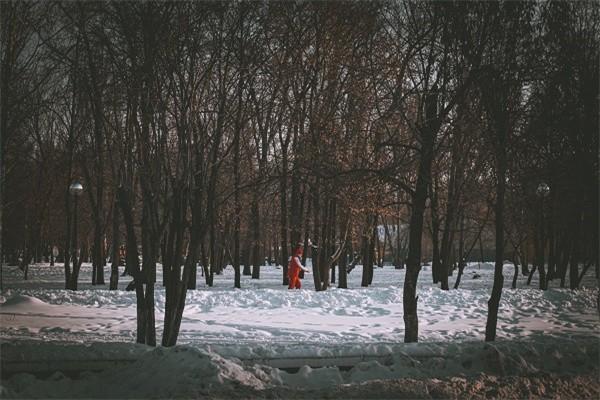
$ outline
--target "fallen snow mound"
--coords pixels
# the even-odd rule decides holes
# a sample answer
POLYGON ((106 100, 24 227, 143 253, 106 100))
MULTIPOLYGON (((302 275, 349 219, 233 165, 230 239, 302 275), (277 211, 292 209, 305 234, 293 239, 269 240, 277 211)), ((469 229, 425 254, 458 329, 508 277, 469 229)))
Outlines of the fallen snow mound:
POLYGON ((47 305, 48 304, 43 301, 33 296, 23 295, 18 294, 6 299, 2 296, 3 301, 0 300, 0 307, 31 308, 47 305))
POLYGON ((3 397, 33 398, 37 397, 58 398, 160 398, 197 397, 216 392, 231 392, 248 393, 266 388, 265 381, 270 381, 269 375, 260 369, 246 368, 232 360, 227 360, 216 354, 185 346, 178 346, 171 348, 160 347, 143 355, 136 361, 122 368, 116 368, 99 373, 84 372, 78 379, 71 379, 58 371, 48 379, 40 380, 30 374, 17 374, 5 382, 3 397))
POLYGON ((458 344, 447 344, 441 343, 404 345, 404 350, 395 350, 388 362, 368 361, 360 363, 350 370, 344 381, 348 383, 356 383, 380 379, 423 378, 444 378, 458 376, 475 376, 482 373, 494 376, 535 376, 543 373, 583 375, 592 371, 598 371, 598 358, 600 354, 600 344, 595 337, 581 338, 574 340, 563 339, 559 340, 551 339, 534 342, 505 341, 490 343, 467 342, 458 344))
MULTIPOLYGON (((452 378, 471 379, 482 374, 499 377, 531 377, 550 374, 580 376, 598 373, 599 341, 594 337, 571 340, 549 338, 545 341, 531 342, 508 341, 492 343, 471 342, 457 344, 449 343, 417 343, 394 346, 392 353, 378 359, 362 362, 346 371, 336 367, 312 368, 306 365, 293 373, 235 358, 227 359, 213 352, 187 346, 161 347, 147 351, 136 345, 119 344, 107 347, 106 351, 121 347, 124 354, 129 346, 129 354, 138 354, 137 359, 129 364, 98 373, 84 372, 73 380, 59 372, 42 379, 26 373, 16 374, 4 382, 0 392, 4 398, 163 398, 219 396, 248 398, 265 391, 289 388, 302 391, 324 390, 346 385, 361 385, 371 381, 407 379, 448 379, 452 378)), ((77 363, 76 356, 84 355, 79 347, 64 347, 65 358, 77 363)), ((3 351, 11 352, 13 345, 2 346, 3 351)))

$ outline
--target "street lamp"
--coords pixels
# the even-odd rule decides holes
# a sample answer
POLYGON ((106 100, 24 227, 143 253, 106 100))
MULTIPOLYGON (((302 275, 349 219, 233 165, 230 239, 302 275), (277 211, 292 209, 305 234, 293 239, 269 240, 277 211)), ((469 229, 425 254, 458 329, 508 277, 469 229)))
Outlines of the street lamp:
POLYGON ((541 198, 542 200, 549 195, 550 191, 550 187, 545 182, 541 182, 538 186, 536 190, 536 192, 537 196, 541 198))
MULTIPOLYGON (((545 251, 545 239, 544 235, 545 231, 544 210, 544 201, 546 197, 550 194, 550 189, 549 185, 544 182, 540 182, 536 190, 536 194, 540 199, 541 204, 540 209, 541 216, 540 237, 540 289, 547 289, 547 284, 546 277, 544 265, 545 251)), ((547 272, 550 274, 550 271, 547 272)))
POLYGON ((69 192, 74 198, 74 220, 73 237, 74 239, 71 243, 72 247, 72 251, 73 269, 75 270, 76 266, 78 263, 78 259, 77 255, 78 251, 77 232, 77 219, 78 201, 78 197, 82 195, 83 190, 83 186, 79 181, 75 180, 70 184, 69 188, 69 192), (74 242, 75 246, 72 246, 74 242))

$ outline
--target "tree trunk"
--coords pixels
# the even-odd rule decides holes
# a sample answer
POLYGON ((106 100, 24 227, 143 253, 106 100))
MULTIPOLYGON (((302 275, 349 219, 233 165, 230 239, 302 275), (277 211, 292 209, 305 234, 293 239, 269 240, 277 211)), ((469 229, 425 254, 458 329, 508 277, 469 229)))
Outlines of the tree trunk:
POLYGON ((454 285, 454 289, 458 289, 460 284, 463 273, 464 272, 465 264, 464 262, 459 263, 459 264, 457 277, 454 285))
POLYGON ((418 342, 418 327, 417 304, 418 298, 416 291, 418 277, 421 267, 421 244, 423 228, 423 217, 427 195, 427 185, 430 178, 431 163, 433 155, 433 141, 431 138, 429 146, 423 148, 420 162, 416 188, 413 197, 411 218, 410 223, 408 253, 406 261, 406 271, 404 284, 403 303, 405 330, 404 342, 409 343, 414 342, 418 342))
POLYGON ((336 280, 335 266, 337 265, 333 264, 331 267, 331 278, 330 282, 332 285, 335 284, 336 280))
POLYGON ((146 324, 145 335, 145 344, 151 346, 156 346, 155 312, 154 297, 154 282, 150 282, 145 285, 146 286, 144 299, 145 303, 144 307, 146 315, 145 314, 144 320, 146 324))
POLYGON ((412 198, 412 211, 410 221, 408 252, 406 263, 406 272, 404 284, 403 301, 403 309, 404 313, 403 317, 405 325, 405 335, 404 342, 409 343, 418 341, 418 324, 417 307, 418 297, 416 294, 417 282, 421 267, 421 253, 422 249, 421 245, 423 230, 423 221, 428 189, 431 179, 431 165, 433 160, 436 129, 429 127, 425 127, 421 134, 422 144, 416 186, 412 198))
MULTIPOLYGON (((102 237, 102 222, 96 222, 94 229, 94 235, 93 258, 94 270, 96 274, 93 280, 96 285, 105 285, 104 274, 104 259, 102 237)), ((97 211, 100 217, 101 209, 97 211)), ((100 206, 100 202, 98 202, 98 206, 100 206)))
POLYGON ((210 225, 209 245, 210 259, 210 263, 209 261, 210 267, 208 273, 205 278, 206 278, 206 282, 207 286, 212 287, 213 283, 214 273, 216 266, 217 261, 216 236, 216 229, 215 225, 216 223, 215 218, 212 218, 210 225))
POLYGON ((282 176, 280 180, 280 213, 281 229, 280 233, 281 259, 282 270, 283 274, 282 279, 282 284, 286 286, 289 285, 288 270, 288 235, 287 216, 288 212, 287 207, 287 165, 288 161, 287 154, 287 148, 282 149, 283 154, 282 167, 282 176))
POLYGON ((255 223, 251 225, 253 226, 252 235, 253 233, 252 242, 252 279, 259 279, 260 277, 261 256, 260 251, 260 211, 259 207, 258 198, 254 198, 251 206, 252 210, 253 219, 255 223))
POLYGON ((532 267, 532 268, 529 273, 529 274, 526 285, 527 284, 529 286, 531 284, 532 278, 537 269, 537 265, 534 264, 532 267))
POLYGON ((73 290, 77 290, 78 277, 81 264, 83 259, 82 254, 78 254, 79 245, 78 230, 78 197, 74 196, 74 201, 73 234, 71 242, 71 260, 73 264, 72 270, 69 275, 69 279, 67 283, 67 289, 73 290))
MULTIPOLYGON (((549 224, 548 247, 549 247, 548 260, 548 266, 546 286, 547 287, 549 286, 549 282, 556 278, 557 273, 556 264, 557 266, 556 259, 556 241, 554 229, 551 220, 549 224)), ((550 216, 552 217, 552 212, 550 212, 550 216)))
POLYGON ((238 26, 239 34, 238 61, 239 71, 237 89, 237 104, 235 129, 234 138, 234 183, 235 197, 234 201, 235 205, 234 230, 234 252, 232 262, 235 276, 234 283, 234 288, 241 288, 240 259, 240 225, 241 213, 240 190, 240 143, 243 126, 243 92, 245 75, 244 38, 244 24, 245 10, 244 3, 239 3, 238 26))
POLYGON ((590 261, 584 265, 582 270, 579 276, 577 281, 576 288, 579 288, 581 285, 583 278, 584 277, 586 273, 593 264, 593 263, 594 262, 590 261))
POLYGON ((190 266, 189 280, 187 282, 187 289, 193 290, 197 289, 197 266, 198 268, 197 262, 190 266))
POLYGON ((514 253, 513 253, 514 273, 511 287, 512 289, 516 289, 517 285, 518 273, 519 267, 517 250, 515 249, 514 253))
POLYGON ((349 242, 352 240, 347 240, 344 248, 340 257, 339 266, 339 271, 338 288, 347 289, 347 277, 348 257, 348 253, 351 251, 349 247, 349 242))
MULTIPOLYGON (((313 226, 314 240, 316 244, 321 244, 320 230, 321 230, 320 202, 319 187, 319 180, 318 177, 313 188, 312 187, 313 213, 313 226)), ((321 284, 322 280, 320 274, 319 254, 323 250, 322 246, 318 251, 313 247, 311 257, 312 261, 313 279, 316 291, 322 291, 321 284)))
POLYGON ((319 264, 320 268, 321 290, 325 290, 329 287, 331 266, 330 255, 333 254, 332 248, 333 248, 332 238, 335 234, 335 199, 326 199, 322 217, 323 224, 322 225, 322 230, 321 247, 319 264))
POLYGON ((545 240, 543 232, 543 226, 540 230, 539 236, 537 242, 537 264, 539 275, 539 287, 542 291, 547 289, 546 283, 547 283, 546 279, 545 262, 545 240))
POLYGON ((579 264, 581 249, 580 251, 581 223, 583 218, 582 213, 579 209, 575 214, 575 221, 574 225, 575 229, 573 233, 574 237, 570 260, 569 265, 569 284, 570 289, 577 289, 579 280, 578 277, 579 272, 578 265, 579 264))
POLYGON ((71 263, 73 255, 73 248, 72 250, 73 242, 71 237, 72 233, 71 226, 72 228, 71 212, 71 197, 67 189, 66 202, 65 200, 66 205, 65 209, 66 209, 67 220, 66 233, 65 247, 63 251, 65 261, 64 265, 65 275, 65 289, 69 289, 69 283, 71 280, 71 263))
POLYGON ((234 137, 234 204, 234 235, 233 258, 232 262, 234 271, 234 288, 241 288, 240 259, 240 234, 241 220, 240 216, 241 212, 240 191, 240 145, 241 115, 242 99, 241 88, 242 82, 240 77, 240 81, 238 84, 238 115, 237 128, 234 137))
POLYGON ((373 230, 377 228, 373 226, 374 222, 373 221, 374 218, 372 213, 368 213, 366 220, 366 225, 363 232, 362 241, 362 251, 363 269, 361 283, 361 287, 368 287, 372 279, 372 275, 374 252, 371 248, 374 246, 373 235, 373 230))
POLYGON ((527 250, 523 248, 526 246, 521 245, 521 250, 520 252, 522 256, 521 265, 522 263, 522 272, 521 272, 523 276, 528 276, 529 274, 529 261, 527 251, 527 250))
POLYGON ((250 266, 251 262, 250 261, 250 244, 248 240, 246 240, 245 243, 243 250, 242 249, 241 261, 243 264, 243 268, 242 275, 247 276, 251 276, 252 272, 250 266))
POLYGON ((130 266, 130 270, 133 275, 135 283, 137 319, 137 343, 145 344, 147 337, 146 333, 147 329, 146 319, 150 316, 146 311, 146 304, 143 283, 144 278, 141 273, 139 264, 138 255, 137 242, 134 225, 133 215, 129 199, 129 195, 124 187, 120 186, 117 192, 119 205, 123 216, 123 221, 126 228, 126 263, 130 266))
POLYGON ((442 268, 439 242, 440 222, 438 214, 437 193, 437 186, 432 181, 429 185, 429 191, 430 205, 429 203, 431 222, 431 230, 432 252, 432 276, 433 284, 439 283, 441 278, 442 273, 441 268, 442 268))
POLYGON ((142 210, 142 269, 134 277, 136 284, 141 286, 140 291, 143 295, 141 300, 142 304, 143 320, 145 327, 143 333, 143 339, 145 344, 151 346, 156 346, 155 310, 154 297, 154 289, 156 278, 156 267, 159 242, 156 231, 151 220, 153 218, 152 213, 152 206, 149 199, 151 197, 146 194, 143 201, 142 210))
POLYGON ((372 284, 374 273, 375 249, 376 243, 378 239, 377 224, 377 215, 374 215, 373 226, 371 232, 369 247, 369 258, 370 258, 368 279, 367 283, 370 285, 372 284))
POLYGON ((451 264, 452 266, 453 239, 453 235, 451 231, 453 228, 449 219, 454 219, 453 211, 448 207, 445 226, 443 233, 441 250, 440 255, 440 275, 439 277, 442 290, 449 290, 449 285, 448 278, 452 273, 451 264))
POLYGON ((504 247, 504 212, 507 166, 508 166, 506 150, 506 146, 508 138, 508 124, 506 115, 503 112, 500 116, 496 115, 496 127, 494 146, 496 161, 496 203, 494 208, 495 216, 495 257, 494 280, 491 296, 488 302, 488 314, 486 324, 485 341, 495 341, 496 335, 498 310, 502 292, 504 280, 503 273, 504 247))
POLYGON ((497 195, 495 209, 496 238, 495 243, 496 248, 495 257, 494 281, 491 296, 488 302, 488 311, 485 340, 488 341, 494 341, 496 337, 497 319, 498 310, 504 281, 502 273, 503 268, 504 244, 504 203, 506 164, 504 149, 500 149, 498 164, 497 179, 497 195))
MULTIPOLYGON (((484 255, 482 240, 481 234, 479 237, 479 241, 480 257, 480 264, 482 264, 485 262, 484 255)), ((480 269, 480 266, 479 267, 480 269)))
POLYGON ((109 289, 112 290, 118 290, 119 268, 119 250, 120 246, 119 229, 119 212, 117 199, 115 198, 113 209, 112 243, 111 270, 109 289))

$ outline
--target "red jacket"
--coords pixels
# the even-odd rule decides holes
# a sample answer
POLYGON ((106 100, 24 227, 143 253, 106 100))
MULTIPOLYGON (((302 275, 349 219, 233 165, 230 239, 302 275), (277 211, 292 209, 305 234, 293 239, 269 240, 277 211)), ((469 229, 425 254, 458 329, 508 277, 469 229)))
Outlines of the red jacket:
POLYGON ((301 264, 301 259, 303 252, 302 248, 298 248, 290 259, 288 267, 288 277, 291 278, 297 276, 298 276, 299 272, 304 269, 301 264))

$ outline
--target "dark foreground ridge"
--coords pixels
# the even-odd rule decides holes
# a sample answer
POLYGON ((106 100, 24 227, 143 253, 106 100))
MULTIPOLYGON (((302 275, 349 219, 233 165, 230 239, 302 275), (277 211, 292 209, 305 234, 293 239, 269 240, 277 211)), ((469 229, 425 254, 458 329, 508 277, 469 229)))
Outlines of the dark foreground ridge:
POLYGON ((343 399, 490 399, 494 398, 501 399, 598 399, 600 395, 600 381, 597 373, 584 376, 561 376, 550 374, 532 377, 507 376, 501 377, 482 375, 471 377, 408 379, 384 380, 372 381, 361 384, 342 385, 328 392, 318 391, 304 391, 300 390, 292 392, 279 389, 257 393, 255 398, 296 399, 338 398, 343 399))

